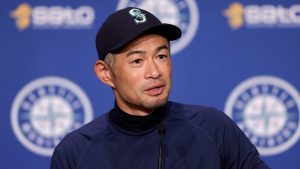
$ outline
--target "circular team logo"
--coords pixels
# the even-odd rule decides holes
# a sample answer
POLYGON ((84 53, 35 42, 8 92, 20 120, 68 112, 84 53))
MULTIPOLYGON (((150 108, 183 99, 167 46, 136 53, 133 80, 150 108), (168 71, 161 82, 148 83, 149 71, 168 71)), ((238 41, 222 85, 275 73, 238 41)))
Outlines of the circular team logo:
POLYGON ((14 133, 23 145, 30 150, 38 154, 46 156, 51 156, 53 152, 54 148, 67 133, 80 127, 84 124, 92 120, 92 108, 89 99, 79 86, 72 82, 66 79, 58 77, 44 77, 33 81, 23 87, 16 97, 13 103, 11 113, 11 121, 14 133))
POLYGON ((299 94, 295 88, 287 82, 279 78, 271 76, 256 76, 258 77, 251 78, 243 82, 235 88, 229 97, 225 106, 225 111, 238 125, 240 127, 262 155, 274 155, 285 151, 295 144, 299 138, 300 134, 300 124, 299 126, 300 118, 299 112, 300 104, 300 98, 299 94))
POLYGON ((152 1, 146 0, 120 0, 117 9, 120 9, 131 6, 131 7, 135 6, 149 11, 159 18, 163 23, 168 23, 176 25, 181 28, 182 32, 182 36, 179 40, 172 42, 172 46, 171 51, 172 53, 176 53, 180 51, 186 47, 190 42, 193 38, 197 31, 198 24, 199 20, 199 14, 198 10, 197 5, 194 0, 151 0, 152 1))

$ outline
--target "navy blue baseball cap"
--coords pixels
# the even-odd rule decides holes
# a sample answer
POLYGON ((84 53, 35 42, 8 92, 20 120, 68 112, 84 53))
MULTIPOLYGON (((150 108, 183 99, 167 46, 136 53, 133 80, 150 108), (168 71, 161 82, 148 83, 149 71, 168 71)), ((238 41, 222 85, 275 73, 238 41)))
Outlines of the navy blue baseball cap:
POLYGON ((160 35, 164 37, 170 41, 175 40, 180 38, 182 33, 180 29, 176 26, 171 24, 163 23, 156 17, 148 11, 135 7, 128 7, 117 11, 109 16, 99 29, 96 38, 96 45, 98 56, 100 60, 104 60, 105 56, 109 53, 116 53, 124 47, 129 43, 138 37, 144 34, 151 33, 160 35))

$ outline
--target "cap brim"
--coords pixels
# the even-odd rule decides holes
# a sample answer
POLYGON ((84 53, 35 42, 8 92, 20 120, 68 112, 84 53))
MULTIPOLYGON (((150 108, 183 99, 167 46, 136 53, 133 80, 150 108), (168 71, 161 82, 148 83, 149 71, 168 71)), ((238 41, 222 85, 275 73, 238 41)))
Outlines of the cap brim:
POLYGON ((128 36, 128 37, 121 41, 108 51, 111 52, 116 52, 120 50, 132 41, 140 36, 147 34, 156 34, 160 35, 164 37, 169 41, 171 41, 176 40, 180 38, 182 34, 181 29, 176 26, 171 24, 164 23, 157 25, 156 25, 140 31, 138 32, 134 32, 128 36))

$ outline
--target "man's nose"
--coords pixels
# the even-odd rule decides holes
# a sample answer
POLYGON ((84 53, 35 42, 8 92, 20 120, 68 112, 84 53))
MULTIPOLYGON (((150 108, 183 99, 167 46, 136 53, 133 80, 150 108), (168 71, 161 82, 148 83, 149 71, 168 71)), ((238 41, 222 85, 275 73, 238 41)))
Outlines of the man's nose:
POLYGON ((153 60, 149 60, 151 61, 148 61, 146 69, 145 76, 146 79, 151 78, 155 79, 161 76, 161 73, 159 67, 155 61, 153 60))

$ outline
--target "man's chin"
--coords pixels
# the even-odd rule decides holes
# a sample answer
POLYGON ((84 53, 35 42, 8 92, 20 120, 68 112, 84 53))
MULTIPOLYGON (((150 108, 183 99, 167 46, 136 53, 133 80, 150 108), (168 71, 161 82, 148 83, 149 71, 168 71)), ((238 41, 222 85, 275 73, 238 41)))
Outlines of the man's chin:
POLYGON ((143 104, 141 105, 147 109, 153 109, 158 108, 163 106, 168 102, 168 98, 164 98, 162 99, 157 99, 150 101, 145 101, 142 103, 143 104))

